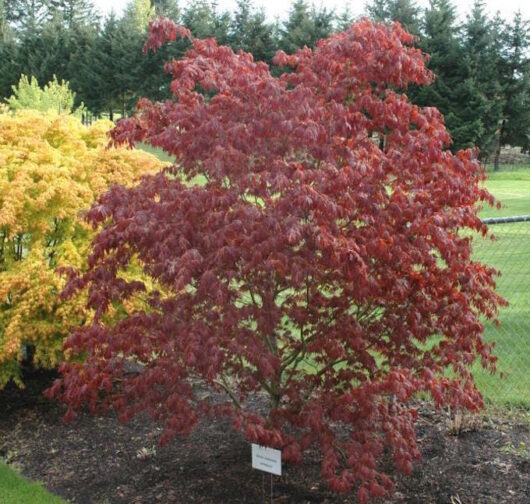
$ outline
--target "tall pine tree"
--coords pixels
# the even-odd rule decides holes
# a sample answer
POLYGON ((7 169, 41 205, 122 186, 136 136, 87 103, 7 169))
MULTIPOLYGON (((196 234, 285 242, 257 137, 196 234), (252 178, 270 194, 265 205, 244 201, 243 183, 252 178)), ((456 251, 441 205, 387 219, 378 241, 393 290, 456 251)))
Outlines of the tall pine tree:
POLYGON ((54 75, 61 79, 70 80, 70 76, 68 71, 68 67, 71 56, 71 37, 73 33, 73 29, 64 24, 61 17, 58 13, 55 17, 45 23, 39 33, 39 44, 36 50, 36 55, 37 64, 34 74, 40 83, 44 84, 51 81, 54 75))
POLYGON ((35 34, 42 25, 46 17, 48 4, 47 0, 6 0, 4 5, 8 14, 8 18, 14 25, 18 32, 27 34, 28 31, 31 31, 35 34))
POLYGON ((73 28, 78 25, 97 25, 99 22, 99 17, 96 12, 95 6, 91 0, 47 0, 48 16, 56 19, 60 15, 68 28, 73 28))
POLYGON ((76 72, 72 80, 72 88, 76 90, 82 98, 87 107, 96 114, 106 113, 111 120, 115 120, 115 114, 119 107, 118 102, 119 93, 116 75, 116 66, 114 49, 118 42, 114 40, 118 35, 118 20, 112 11, 106 18, 101 31, 95 39, 87 44, 85 57, 78 61, 76 72))
POLYGON ((0 39, 3 43, 9 37, 7 36, 9 28, 8 9, 7 10, 6 0, 0 0, 0 39))
POLYGON ((152 0, 152 5, 155 9, 156 17, 166 17, 176 22, 180 19, 180 12, 179 5, 177 0, 152 0))
POLYGON ((241 50, 252 53, 255 60, 265 61, 270 64, 274 55, 278 48, 274 35, 274 25, 267 23, 265 14, 263 10, 255 10, 251 2, 242 0, 238 0, 236 9, 233 15, 230 25, 230 32, 229 36, 230 44, 234 50, 241 50))
POLYGON ((116 89, 121 116, 125 117, 132 112, 140 95, 142 83, 146 77, 142 72, 142 64, 144 60, 143 47, 145 40, 145 32, 151 14, 149 11, 139 13, 132 10, 126 10, 123 17, 118 21, 115 35, 111 40, 111 51, 113 70, 113 79, 116 89))
POLYGON ((219 44, 230 44, 230 38, 229 34, 230 28, 230 16, 227 12, 219 13, 215 2, 206 0, 200 0, 189 4, 182 14, 182 24, 189 29, 194 37, 201 38, 206 38, 211 37, 216 38, 219 44))
POLYGON ((5 5, 5 0, 0 0, 0 100, 10 94, 12 85, 18 80, 18 76, 16 62, 17 47, 13 32, 10 27, 7 9, 5 5))
POLYGON ((146 33, 147 31, 149 22, 156 16, 156 10, 150 0, 130 0, 126 6, 122 20, 132 29, 136 32, 141 33, 146 33))
POLYGON ((409 32, 418 35, 420 31, 420 10, 415 1, 416 0, 373 0, 365 6, 369 17, 378 22, 390 23, 398 20, 409 32))
POLYGON ((494 22, 489 19, 485 13, 485 8, 483 0, 475 0, 473 7, 463 27, 463 34, 462 44, 467 68, 474 87, 482 95, 484 106, 481 116, 482 129, 477 137, 476 145, 481 149, 481 158, 486 159, 494 149, 496 136, 500 123, 501 114, 503 107, 503 98, 499 73, 499 59, 501 55, 496 42, 498 38, 494 22))
POLYGON ((529 22, 524 20, 519 11, 514 17, 513 22, 507 26, 503 34, 504 46, 501 73, 501 82, 504 98, 504 106, 502 112, 501 125, 498 131, 498 138, 496 154, 494 164, 498 170, 500 150, 503 145, 519 146, 523 151, 528 151, 530 147, 530 62, 529 55, 530 45, 529 22))
POLYGON ((447 126, 453 138, 452 150, 457 150, 461 148, 473 147, 477 142, 483 133, 482 117, 486 109, 486 101, 479 91, 475 87, 466 64, 464 51, 460 42, 459 31, 456 21, 456 9, 450 0, 430 0, 430 6, 425 10, 422 30, 423 34, 419 42, 421 49, 432 56, 427 66, 435 73, 436 77, 433 85, 411 90, 410 95, 417 104, 424 106, 435 106, 444 114, 447 126))
POLYGON ((353 23, 354 17, 349 3, 346 3, 341 13, 336 16, 335 23, 336 31, 341 31, 345 30, 353 23))
POLYGON ((96 44, 100 33, 100 28, 92 25, 77 25, 72 29, 70 39, 70 58, 68 64, 67 72, 69 76, 69 83, 71 88, 76 94, 76 101, 75 106, 78 107, 82 101, 93 113, 100 113, 99 97, 94 96, 95 92, 96 74, 95 76, 94 66, 98 62, 94 60, 96 44), (94 98, 98 103, 95 107, 94 98))
POLYGON ((287 53, 293 53, 304 46, 313 47, 319 40, 328 36, 333 30, 334 15, 324 7, 318 9, 313 5, 311 8, 305 0, 295 0, 291 5, 288 18, 281 28, 280 48, 287 53))

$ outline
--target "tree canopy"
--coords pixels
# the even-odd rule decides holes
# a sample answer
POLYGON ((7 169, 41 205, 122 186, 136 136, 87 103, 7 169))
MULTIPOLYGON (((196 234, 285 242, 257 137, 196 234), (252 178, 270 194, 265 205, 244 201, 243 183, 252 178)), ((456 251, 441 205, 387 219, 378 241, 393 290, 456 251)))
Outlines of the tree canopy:
POLYGON ((11 97, 7 99, 7 104, 11 110, 31 109, 43 112, 53 111, 59 114, 73 112, 75 95, 71 90, 67 82, 63 81, 59 83, 56 77, 42 88, 39 85, 37 79, 33 76, 30 80, 23 74, 17 86, 12 86, 13 93, 11 97))
POLYGON ((100 193, 117 183, 130 184, 141 175, 159 168, 160 164, 155 158, 145 153, 123 149, 105 149, 108 142, 106 134, 112 123, 100 121, 87 128, 72 116, 38 112, 34 110, 20 110, 15 114, 0 111, 0 389, 11 379, 22 386, 21 363, 25 358, 42 367, 56 367, 63 359, 63 341, 74 327, 90 322, 93 314, 85 308, 86 296, 82 295, 63 302, 59 297, 67 279, 56 272, 57 267, 85 267, 88 249, 93 233, 80 217, 79 212, 90 206, 100 193), (25 352, 29 347, 32 357, 25 352))
POLYGON ((87 214, 89 224, 103 227, 94 240, 87 269, 70 278, 65 295, 88 289, 87 308, 95 313, 92 323, 72 333, 65 346, 72 359, 61 365, 62 378, 48 392, 69 404, 68 419, 86 404, 91 411, 115 409, 124 421, 143 411, 165 426, 161 442, 190 433, 201 416, 213 413, 225 417, 252 442, 282 449, 283 460, 298 463, 309 446, 321 450, 323 478, 338 492, 356 488, 359 501, 386 494, 392 485, 379 462, 384 451, 392 452, 398 470, 408 473, 419 454, 413 425, 417 414, 409 400, 416 391, 429 392, 436 405, 477 409, 483 404, 468 367, 476 358, 493 371, 496 360, 483 336, 482 317, 493 319, 502 300, 494 291, 494 270, 472 259, 469 230, 487 233, 477 214, 480 202, 493 203, 493 198, 482 186, 484 174, 471 149, 451 153, 442 115, 435 108, 412 105, 404 92, 410 84, 427 86, 434 77, 425 66, 425 55, 411 46, 414 38, 397 25, 373 24, 366 19, 310 48, 288 55, 280 50, 273 63, 292 70, 275 78, 267 65, 210 39, 194 38, 190 31, 166 19, 152 22, 147 46, 157 50, 166 40, 186 39, 191 46, 181 58, 170 62, 172 101, 157 102, 141 99, 136 116, 119 122, 111 134, 115 144, 142 142, 164 149, 177 163, 144 179, 133 188, 115 187, 102 196, 87 214), (104 319, 111 307, 148 291, 147 304, 112 324, 104 319), (136 261, 155 287, 122 278, 131 261, 136 261), (266 408, 257 411, 247 399, 258 394, 267 398, 266 408), (197 383, 222 395, 197 394, 197 383), (140 364, 138 375, 126 371, 129 360, 140 364))
MULTIPOLYGON (((354 18, 350 11, 335 13, 305 0, 292 0, 285 19, 270 20, 251 2, 236 2, 232 12, 223 11, 216 2, 205 0, 180 4, 175 0, 130 0, 121 16, 110 13, 103 19, 99 19, 91 0, 0 0, 0 98, 7 98, 23 73, 46 83, 56 76, 71 83, 78 104, 83 101, 93 114, 114 118, 132 114, 139 97, 146 96, 155 100, 170 99, 169 80, 162 63, 182 55, 187 46, 185 42, 145 58, 142 49, 147 23, 154 16, 164 15, 189 28, 194 36, 201 38, 212 37, 236 51, 241 49, 252 54, 255 59, 271 64, 273 56, 279 48, 291 54, 306 45, 311 48, 334 31, 346 29, 354 18)), ((372 19, 390 24, 397 21, 417 37, 414 44, 433 56, 427 67, 436 74, 436 83, 428 90, 410 87, 407 94, 415 104, 436 106, 444 115, 453 140, 452 151, 475 145, 481 150, 481 160, 490 162, 503 145, 510 144, 529 150, 530 108, 527 91, 530 71, 527 63, 530 40, 528 36, 528 21, 521 16, 512 20, 503 18, 499 13, 493 18, 487 15, 480 0, 469 10, 463 23, 456 19, 456 5, 450 0, 432 0, 425 9, 413 0, 371 0, 366 7, 366 15, 372 19)))

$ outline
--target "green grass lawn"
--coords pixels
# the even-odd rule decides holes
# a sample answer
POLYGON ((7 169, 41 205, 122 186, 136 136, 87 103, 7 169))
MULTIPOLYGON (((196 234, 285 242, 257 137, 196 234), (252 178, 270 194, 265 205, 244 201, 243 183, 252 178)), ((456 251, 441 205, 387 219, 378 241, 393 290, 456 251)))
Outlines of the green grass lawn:
POLYGON ((500 210, 488 206, 482 210, 481 215, 483 218, 490 217, 510 216, 519 215, 530 215, 530 166, 511 170, 502 170, 497 172, 489 171, 486 185, 492 194, 501 201, 503 206, 500 210))
MULTIPOLYGON (((498 239, 493 242, 476 237, 474 248, 474 257, 498 269, 503 273, 497 282, 498 290, 509 302, 510 306, 501 310, 500 315, 501 326, 497 327, 490 323, 486 323, 485 339, 496 342, 495 354, 499 357, 497 369, 505 375, 503 379, 484 373, 479 366, 475 366, 475 375, 478 386, 488 401, 499 404, 503 403, 530 407, 530 221, 519 223, 490 225, 490 230, 498 239)), ((530 215, 530 166, 516 169, 488 173, 489 177, 486 184, 491 193, 503 203, 501 210, 487 207, 481 213, 481 217, 499 217, 521 215, 530 215)))
POLYGON ((148 144, 142 143, 137 145, 137 148, 156 156, 159 160, 163 162, 174 163, 175 158, 171 157, 164 151, 160 148, 154 147, 148 144))
POLYGON ((15 472, 2 462, 0 462, 0 504, 63 504, 66 502, 57 497, 52 495, 48 492, 38 483, 30 482, 15 472))

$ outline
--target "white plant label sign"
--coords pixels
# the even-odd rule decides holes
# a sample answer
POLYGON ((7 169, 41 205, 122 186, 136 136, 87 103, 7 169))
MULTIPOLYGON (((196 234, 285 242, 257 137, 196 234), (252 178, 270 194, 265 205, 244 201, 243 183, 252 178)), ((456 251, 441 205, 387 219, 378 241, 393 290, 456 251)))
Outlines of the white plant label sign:
POLYGON ((282 465, 281 462, 281 451, 267 447, 255 444, 252 444, 252 467, 256 469, 276 475, 281 476, 282 465))

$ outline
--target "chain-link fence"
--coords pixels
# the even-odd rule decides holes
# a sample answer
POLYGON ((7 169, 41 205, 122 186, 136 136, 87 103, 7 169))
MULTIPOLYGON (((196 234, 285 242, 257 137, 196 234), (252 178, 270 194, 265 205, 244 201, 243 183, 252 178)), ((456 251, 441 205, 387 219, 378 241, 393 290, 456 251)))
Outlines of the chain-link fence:
POLYGON ((502 375, 491 375, 481 370, 478 364, 475 368, 476 383, 487 401, 499 404, 508 404, 530 406, 530 216, 514 217, 483 219, 497 240, 484 239, 476 236, 473 242, 474 258, 501 271, 502 275, 497 280, 498 292, 509 302, 509 306, 501 309, 499 316, 500 327, 488 322, 485 329, 485 340, 496 342, 495 353, 498 357, 498 370, 502 375))

